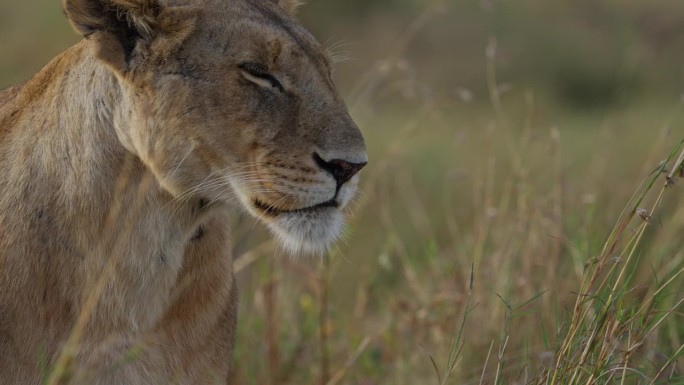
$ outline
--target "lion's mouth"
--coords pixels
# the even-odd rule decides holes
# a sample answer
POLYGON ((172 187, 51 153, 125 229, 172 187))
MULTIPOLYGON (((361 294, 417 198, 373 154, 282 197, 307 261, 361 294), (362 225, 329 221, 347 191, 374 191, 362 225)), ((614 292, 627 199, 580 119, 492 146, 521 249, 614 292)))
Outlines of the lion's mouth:
POLYGON ((254 206, 266 215, 274 217, 284 214, 294 214, 309 213, 318 211, 322 209, 329 208, 335 208, 339 207, 338 202, 334 199, 321 203, 315 205, 302 208, 294 209, 281 209, 276 207, 272 204, 268 204, 258 199, 254 199, 253 202, 254 206))

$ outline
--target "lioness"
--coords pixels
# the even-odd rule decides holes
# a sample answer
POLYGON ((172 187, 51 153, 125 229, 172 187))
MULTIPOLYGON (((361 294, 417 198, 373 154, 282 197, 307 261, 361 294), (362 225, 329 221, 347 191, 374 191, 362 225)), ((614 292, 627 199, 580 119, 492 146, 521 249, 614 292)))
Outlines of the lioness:
POLYGON ((367 161, 363 139, 331 81, 329 57, 313 37, 293 20, 293 0, 63 0, 64 13, 85 39, 56 58, 29 81, 0 92, 0 384, 39 384, 55 365, 67 340, 76 342, 72 360, 60 361, 61 382, 105 384, 225 384, 230 369, 236 318, 236 294, 229 243, 228 208, 239 204, 266 223, 291 251, 315 252, 327 249, 340 232, 345 207, 354 195, 360 170, 367 161))

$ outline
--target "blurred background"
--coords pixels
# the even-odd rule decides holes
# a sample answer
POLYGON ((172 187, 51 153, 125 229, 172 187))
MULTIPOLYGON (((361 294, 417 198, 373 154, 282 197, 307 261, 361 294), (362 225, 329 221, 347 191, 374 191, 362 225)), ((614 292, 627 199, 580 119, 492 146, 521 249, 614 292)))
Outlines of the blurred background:
MULTIPOLYGON (((552 362, 573 309, 588 261, 601 253, 601 247, 633 193, 684 136, 684 2, 677 0, 456 0, 431 2, 424 0, 310 0, 300 10, 300 20, 338 58, 335 79, 367 141, 371 164, 362 172, 363 186, 344 239, 326 260, 286 257, 253 219, 236 216, 235 251, 241 290, 241 307, 235 377, 238 384, 511 384, 528 382, 552 362)), ((26 79, 77 39, 62 14, 58 0, 0 1, 0 88, 26 79)), ((639 248, 640 260, 630 265, 629 289, 637 302, 648 295, 654 277, 668 277, 683 265, 684 209, 680 189, 670 190, 639 248)), ((638 367, 663 383, 683 383, 684 363, 681 358, 684 335, 681 303, 684 280, 676 276, 659 306, 674 311, 634 354, 638 367)))

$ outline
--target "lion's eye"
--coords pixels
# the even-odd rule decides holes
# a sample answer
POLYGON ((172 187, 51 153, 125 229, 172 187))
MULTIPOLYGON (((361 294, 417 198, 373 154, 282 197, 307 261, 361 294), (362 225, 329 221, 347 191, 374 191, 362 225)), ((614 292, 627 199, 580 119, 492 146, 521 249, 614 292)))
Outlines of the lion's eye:
POLYGON ((239 69, 241 70, 243 76, 248 80, 260 86, 265 87, 269 87, 276 88, 282 92, 284 89, 282 85, 277 78, 269 73, 266 67, 260 64, 254 63, 244 63, 239 65, 239 69))

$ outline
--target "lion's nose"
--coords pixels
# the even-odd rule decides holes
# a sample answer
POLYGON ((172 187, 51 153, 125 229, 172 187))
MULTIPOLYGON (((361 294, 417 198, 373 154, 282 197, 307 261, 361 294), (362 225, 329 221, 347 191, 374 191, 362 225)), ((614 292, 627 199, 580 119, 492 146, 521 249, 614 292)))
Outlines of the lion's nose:
POLYGON ((318 166, 332 175, 337 182, 338 186, 340 186, 349 180, 363 168, 368 162, 358 163, 353 163, 340 159, 334 159, 327 161, 322 158, 315 152, 312 157, 318 166))

